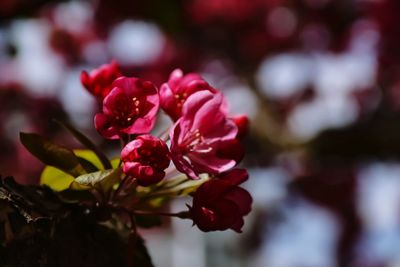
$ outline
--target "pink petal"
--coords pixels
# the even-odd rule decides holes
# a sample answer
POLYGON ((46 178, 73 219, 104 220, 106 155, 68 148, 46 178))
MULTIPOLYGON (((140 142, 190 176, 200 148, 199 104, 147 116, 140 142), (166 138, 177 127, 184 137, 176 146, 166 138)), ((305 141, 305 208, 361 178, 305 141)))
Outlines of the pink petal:
POLYGON ((96 130, 104 137, 108 139, 118 139, 119 137, 119 132, 117 128, 111 126, 109 120, 108 116, 104 115, 106 114, 99 113, 98 115, 97 113, 94 119, 94 122, 96 130))
POLYGON ((124 162, 123 167, 123 172, 129 175, 136 177, 138 175, 139 171, 140 163, 136 162, 124 162))
POLYGON ((189 96, 183 106, 182 113, 183 117, 185 117, 185 120, 193 120, 199 109, 207 102, 214 98, 214 94, 208 91, 199 91, 189 96))
POLYGON ((205 138, 205 142, 209 144, 216 142, 227 141, 232 140, 236 138, 238 132, 238 128, 237 127, 233 122, 225 118, 224 119, 220 124, 208 128, 207 131, 201 132, 204 138, 205 138))
POLYGON ((189 176, 190 179, 197 180, 199 179, 199 177, 194 170, 191 164, 181 155, 175 155, 177 156, 172 156, 173 161, 177 169, 178 170, 185 174, 189 176))
POLYGON ((183 91, 180 93, 187 93, 187 95, 191 95, 196 92, 204 90, 207 90, 213 93, 217 93, 217 91, 209 85, 206 81, 202 80, 200 76, 196 75, 192 74, 194 75, 188 75, 184 78, 187 78, 188 81, 185 87, 180 87, 181 90, 179 91, 183 91))
POLYGON ((203 154, 192 152, 187 156, 191 159, 192 166, 193 165, 194 166, 202 172, 221 173, 226 171, 232 168, 237 164, 234 160, 220 158, 218 157, 214 154, 208 153, 210 154, 203 154))
POLYGON ((136 139, 130 142, 122 149, 121 154, 121 159, 124 161, 129 158, 131 153, 138 148, 142 146, 144 142, 140 139, 136 139))
POLYGON ((84 87, 89 90, 90 84, 90 78, 88 72, 84 71, 82 71, 80 77, 81 82, 84 87))
POLYGON ((141 118, 137 118, 131 126, 124 129, 122 129, 122 132, 129 134, 142 134, 149 133, 153 128, 155 124, 156 119, 155 115, 153 118, 147 119, 141 118))
POLYGON ((167 83, 164 83, 161 87, 159 92, 160 96, 160 104, 164 111, 175 121, 177 120, 180 115, 180 111, 178 114, 177 110, 179 110, 177 107, 177 103, 174 95, 171 89, 167 83))
POLYGON ((124 98, 126 98, 125 92, 120 88, 116 87, 114 87, 104 99, 103 102, 103 112, 108 115, 112 115, 113 114, 113 110, 118 106, 119 100, 119 99, 124 98))
POLYGON ((183 76, 183 71, 180 69, 175 69, 170 75, 168 83, 172 90, 176 88, 178 85, 180 80, 183 76))
MULTIPOLYGON (((198 129, 201 133, 205 133, 219 126, 223 122, 225 118, 225 114, 219 111, 221 106, 222 100, 222 94, 210 94, 214 97, 210 98, 208 94, 203 97, 209 101, 203 101, 201 106, 198 109, 193 119, 192 130, 198 129)), ((197 97, 199 93, 204 91, 199 92, 194 94, 187 99, 188 103, 192 96, 197 97)), ((207 90, 203 92, 208 92, 207 90)), ((185 117, 185 113, 184 114, 185 117)))

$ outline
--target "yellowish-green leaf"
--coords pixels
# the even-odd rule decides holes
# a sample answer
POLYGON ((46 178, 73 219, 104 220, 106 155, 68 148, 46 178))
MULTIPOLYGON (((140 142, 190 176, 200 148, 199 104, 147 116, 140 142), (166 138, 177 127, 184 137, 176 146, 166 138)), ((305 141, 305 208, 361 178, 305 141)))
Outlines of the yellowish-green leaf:
MULTIPOLYGON (((54 167, 46 166, 41 175, 40 179, 40 183, 48 186, 52 189, 56 191, 61 191, 69 188, 71 184, 74 181, 74 177, 54 167)), ((74 154, 77 156, 85 159, 92 163, 95 166, 101 170, 103 167, 100 161, 94 152, 90 150, 73 150, 74 154)), ((118 166, 119 162, 119 158, 112 161, 114 169, 118 166)))
POLYGON ((40 184, 49 186, 52 189, 56 191, 61 191, 67 189, 74 180, 74 177, 54 167, 48 166, 46 166, 41 175, 40 180, 40 184))
POLYGON ((111 164, 114 169, 119 167, 120 163, 120 158, 115 158, 111 160, 111 164))

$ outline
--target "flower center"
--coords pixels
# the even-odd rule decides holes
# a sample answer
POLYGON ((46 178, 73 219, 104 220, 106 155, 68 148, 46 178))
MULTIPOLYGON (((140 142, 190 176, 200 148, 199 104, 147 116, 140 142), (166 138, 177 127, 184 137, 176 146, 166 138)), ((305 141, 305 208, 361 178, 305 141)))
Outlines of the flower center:
POLYGON ((134 110, 135 111, 135 115, 138 115, 139 113, 139 111, 140 101, 135 97, 132 98, 134 110))
POLYGON ((194 130, 195 131, 189 132, 189 133, 180 146, 185 148, 188 150, 193 150, 193 149, 197 144, 201 143, 202 139, 203 139, 201 134, 198 129, 194 130))
POLYGON ((177 106, 180 107, 183 105, 186 100, 187 96, 188 96, 186 92, 182 93, 179 93, 175 94, 175 98, 177 102, 177 106))
POLYGON ((139 99, 136 97, 134 97, 130 100, 133 102, 125 101, 119 101, 122 103, 119 103, 117 108, 114 113, 115 115, 115 119, 118 123, 119 125, 123 126, 127 126, 131 124, 134 119, 140 115, 140 108, 139 108, 141 103, 139 99))
POLYGON ((180 145, 181 148, 187 152, 195 151, 199 153, 206 153, 211 151, 213 147, 211 147, 206 144, 204 144, 204 138, 198 129, 195 130, 190 132, 184 140, 180 145))

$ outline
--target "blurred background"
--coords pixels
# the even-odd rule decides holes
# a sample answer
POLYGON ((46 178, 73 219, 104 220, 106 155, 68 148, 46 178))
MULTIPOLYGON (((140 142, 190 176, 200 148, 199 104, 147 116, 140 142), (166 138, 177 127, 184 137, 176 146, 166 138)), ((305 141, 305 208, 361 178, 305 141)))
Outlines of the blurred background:
MULTIPOLYGON (((205 234, 192 227, 188 221, 171 220, 161 229, 143 231, 156 267, 334 267, 338 266, 371 267, 400 266, 400 1, 396 0, 125 0, 64 1, 46 0, 0 0, 0 174, 15 176, 18 181, 27 184, 37 183, 43 166, 19 144, 19 131, 36 132, 65 145, 79 147, 72 138, 55 124, 51 118, 69 120, 100 144, 105 142, 94 130, 93 117, 99 107, 79 82, 81 70, 91 70, 114 59, 119 63, 124 74, 149 79, 159 86, 176 67, 201 73, 210 84, 223 91, 229 101, 232 114, 248 114, 252 127, 244 141, 248 153, 242 165, 250 170, 250 180, 244 185, 254 197, 253 212, 247 217, 243 235, 231 231, 205 234)), ((179 211, 186 199, 172 204, 171 209, 179 211)), ((113 147, 102 144, 107 150, 113 147)))

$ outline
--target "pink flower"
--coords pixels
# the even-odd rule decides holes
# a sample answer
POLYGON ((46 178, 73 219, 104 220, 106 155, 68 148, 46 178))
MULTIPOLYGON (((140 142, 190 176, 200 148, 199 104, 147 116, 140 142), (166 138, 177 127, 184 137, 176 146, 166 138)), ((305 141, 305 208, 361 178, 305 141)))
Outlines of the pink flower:
POLYGON ((247 215, 251 210, 252 199, 250 194, 244 189, 238 186, 249 178, 246 170, 242 169, 235 169, 221 175, 220 175, 219 179, 210 180, 201 185, 194 194, 193 199, 193 205, 190 209, 190 213, 194 223, 198 226, 199 229, 206 232, 211 231, 231 229, 240 233, 241 229, 244 224, 243 216, 247 215))
POLYGON ((95 116, 95 126, 98 132, 106 138, 111 139, 117 139, 124 134, 142 134, 150 132, 155 123, 157 113, 159 106, 159 97, 156 87, 150 82, 135 78, 120 77, 112 83, 112 91, 107 95, 103 101, 103 113, 100 113, 95 116))
POLYGON ((115 79, 122 76, 122 75, 116 62, 117 61, 113 61, 109 64, 102 64, 99 68, 92 70, 89 75, 87 71, 82 71, 80 77, 82 85, 93 95, 101 100, 103 100, 108 94, 111 91, 112 87, 111 85, 115 79))
POLYGON ((223 96, 220 94, 215 94, 204 90, 193 94, 188 98, 183 107, 182 112, 182 117, 175 123, 170 132, 172 159, 177 169, 182 172, 187 174, 191 179, 197 179, 200 173, 208 173, 217 174, 228 170, 235 166, 240 159, 242 155, 241 145, 236 140, 238 129, 232 120, 228 119, 221 108, 223 101, 223 96))
POLYGON ((185 74, 184 76, 182 70, 176 68, 171 74, 168 82, 163 84, 160 88, 160 104, 164 111, 175 121, 181 117, 183 105, 188 97, 194 93, 203 90, 207 90, 213 93, 217 93, 218 91, 212 87, 205 81, 203 80, 201 76, 195 73, 185 74))
POLYGON ((169 166, 170 161, 168 148, 164 141, 150 135, 141 135, 126 145, 121 152, 121 159, 123 163, 123 170, 126 174, 136 178, 139 185, 146 186, 158 183, 164 178, 165 174, 164 170, 169 166))

